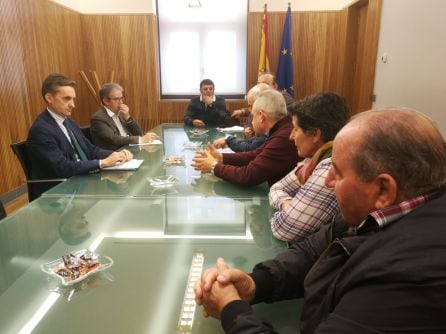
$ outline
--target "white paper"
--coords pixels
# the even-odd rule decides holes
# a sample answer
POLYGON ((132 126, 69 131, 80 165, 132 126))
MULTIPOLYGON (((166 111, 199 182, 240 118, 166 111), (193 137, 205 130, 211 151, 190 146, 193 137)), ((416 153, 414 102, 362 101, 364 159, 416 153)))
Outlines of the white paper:
POLYGON ((152 145, 162 145, 162 142, 158 139, 156 139, 150 142, 144 143, 133 144, 129 144, 129 146, 135 146, 152 145))
POLYGON ((222 128, 218 128, 216 129, 222 132, 243 132, 244 130, 245 129, 241 126, 234 126, 230 127, 222 128))
POLYGON ((102 168, 102 170, 134 170, 138 169, 144 160, 134 159, 131 160, 121 164, 110 167, 102 168))

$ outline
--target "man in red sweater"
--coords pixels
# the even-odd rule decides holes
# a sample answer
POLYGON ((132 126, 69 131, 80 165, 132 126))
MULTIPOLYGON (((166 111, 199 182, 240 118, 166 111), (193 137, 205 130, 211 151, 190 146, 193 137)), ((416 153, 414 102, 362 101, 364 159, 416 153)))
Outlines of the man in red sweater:
POLYGON ((236 153, 220 153, 212 144, 208 144, 208 150, 198 151, 193 160, 192 167, 204 173, 210 173, 227 181, 244 186, 255 186, 266 181, 271 185, 280 179, 296 166, 298 159, 294 143, 289 139, 292 129, 292 124, 290 116, 288 116, 284 98, 280 92, 273 90, 265 90, 259 94, 252 108, 253 124, 255 132, 258 136, 263 136, 268 133, 268 138, 263 145, 253 151, 236 153))

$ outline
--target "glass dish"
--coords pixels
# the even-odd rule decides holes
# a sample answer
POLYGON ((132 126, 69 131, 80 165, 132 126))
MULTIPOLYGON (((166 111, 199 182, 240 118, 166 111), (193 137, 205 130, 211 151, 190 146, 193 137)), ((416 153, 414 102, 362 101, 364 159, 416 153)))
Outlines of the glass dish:
POLYGON ((166 166, 184 166, 185 164, 185 157, 183 156, 167 156, 163 158, 163 164, 166 166))
POLYGON ((202 142, 198 141, 191 141, 189 142, 185 142, 183 145, 184 149, 189 150, 198 150, 202 148, 202 142))
POLYGON ((166 188, 174 186, 178 181, 174 176, 170 175, 162 175, 164 176, 149 177, 148 180, 150 184, 153 188, 166 188))
POLYGON ((95 273, 107 269, 113 265, 113 261, 110 257, 101 255, 86 249, 81 250, 70 253, 72 255, 77 259, 78 259, 83 255, 94 260, 96 264, 93 269, 89 270, 85 273, 81 273, 75 280, 71 278, 62 276, 57 273, 60 269, 66 269, 66 267, 63 259, 61 258, 47 263, 41 264, 41 270, 51 276, 56 277, 60 280, 63 285, 67 286, 75 284, 81 281, 95 273))

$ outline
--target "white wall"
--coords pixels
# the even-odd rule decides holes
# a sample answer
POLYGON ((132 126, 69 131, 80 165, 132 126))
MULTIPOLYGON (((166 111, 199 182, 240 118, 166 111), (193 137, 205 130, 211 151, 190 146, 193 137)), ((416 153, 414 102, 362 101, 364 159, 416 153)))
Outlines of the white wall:
POLYGON ((446 10, 446 1, 442 0, 383 0, 383 4, 374 92, 377 96, 373 107, 398 106, 406 106, 414 108, 427 114, 436 121, 446 139, 446 21, 444 17, 446 10), (388 59, 386 64, 381 60, 382 54, 387 54, 388 59))
MULTIPOLYGON (((155 0, 49 0, 84 14, 105 14, 156 13, 156 9, 155 0)), ((348 6, 353 3, 359 0, 266 0, 249 0, 249 11, 254 12, 262 12, 265 1, 268 5, 268 11, 286 11, 288 2, 291 2, 291 7, 293 11, 316 11, 321 10, 325 11, 340 10, 348 6)), ((181 0, 183 3, 188 1, 191 3, 197 3, 197 0, 181 0)), ((225 1, 223 0, 200 0, 203 4, 207 1, 225 1)), ((162 2, 167 0, 158 0, 162 2)))

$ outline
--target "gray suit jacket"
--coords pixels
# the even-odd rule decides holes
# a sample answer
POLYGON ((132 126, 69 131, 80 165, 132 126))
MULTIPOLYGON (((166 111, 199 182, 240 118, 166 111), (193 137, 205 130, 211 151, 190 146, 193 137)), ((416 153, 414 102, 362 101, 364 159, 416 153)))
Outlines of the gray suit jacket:
POLYGON ((101 107, 96 113, 91 116, 91 124, 90 131, 93 143, 102 148, 112 150, 116 150, 123 146, 133 143, 138 143, 139 137, 143 134, 137 122, 132 117, 126 122, 122 116, 119 117, 122 125, 129 135, 128 137, 121 136, 117 127, 112 118, 109 117, 105 108, 101 107))

